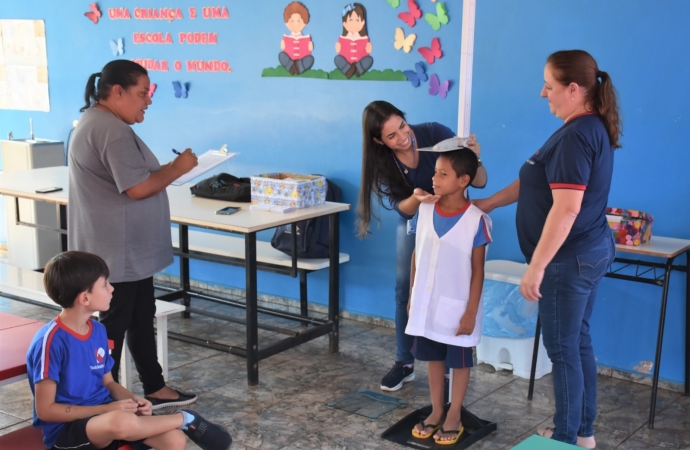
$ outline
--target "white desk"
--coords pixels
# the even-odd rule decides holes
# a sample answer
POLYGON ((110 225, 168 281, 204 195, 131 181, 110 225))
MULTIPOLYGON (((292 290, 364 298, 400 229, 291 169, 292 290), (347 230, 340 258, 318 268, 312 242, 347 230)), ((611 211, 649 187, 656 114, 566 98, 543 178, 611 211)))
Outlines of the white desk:
MULTIPOLYGON (((184 306, 190 307, 190 299, 198 293, 191 291, 189 277, 189 258, 225 263, 231 263, 218 256, 189 252, 188 227, 193 226, 242 234, 245 240, 246 302, 246 314, 247 336, 245 349, 229 348, 230 353, 246 357, 248 382, 251 386, 258 383, 258 361, 322 335, 329 334, 330 352, 338 352, 339 296, 339 213, 350 209, 348 204, 328 202, 317 206, 301 209, 285 214, 280 214, 261 211, 250 211, 247 203, 220 202, 216 200, 195 197, 190 194, 189 185, 168 187, 167 191, 170 201, 171 221, 179 225, 179 250, 176 254, 180 256, 180 290, 159 298, 169 300, 182 298, 184 306), (330 247, 328 320, 316 320, 283 312, 273 312, 282 317, 290 316, 295 320, 316 325, 262 349, 258 345, 256 232, 320 216, 329 216, 330 247), (240 207, 241 211, 225 217, 214 213, 221 206, 231 205, 240 207)), ((0 194, 17 198, 24 198, 63 205, 68 204, 68 167, 52 167, 19 172, 0 174, 0 194), (46 194, 38 194, 34 190, 49 186, 63 187, 62 191, 46 194)), ((296 259, 293 259, 293 275, 296 267, 296 259)), ((260 309, 270 314, 272 310, 260 309)), ((237 304, 215 299, 223 303, 237 304)), ((64 229, 55 231, 65 233, 64 229)))
POLYGON ((686 331, 684 364, 685 368, 685 374, 684 387, 686 396, 690 396, 690 240, 672 238, 657 236, 652 236, 650 241, 638 246, 616 245, 616 253, 628 253, 628 254, 661 258, 664 262, 645 261, 616 257, 607 277, 655 285, 662 288, 662 293, 655 359, 652 369, 653 373, 652 389, 648 425, 650 429, 654 426, 655 411, 666 313, 669 284, 672 271, 680 271, 686 273, 686 287, 685 291, 686 317, 685 323, 686 331), (676 257, 683 254, 687 255, 685 265, 675 265, 674 261, 676 257), (634 274, 624 273, 631 268, 635 268, 634 274), (659 268, 661 273, 656 273, 659 268))

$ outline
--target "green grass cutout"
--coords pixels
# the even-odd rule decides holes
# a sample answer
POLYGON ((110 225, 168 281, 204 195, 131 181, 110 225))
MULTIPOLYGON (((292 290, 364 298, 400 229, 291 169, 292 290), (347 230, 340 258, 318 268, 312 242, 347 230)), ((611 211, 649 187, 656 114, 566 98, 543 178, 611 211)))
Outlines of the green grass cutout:
MULTIPOLYGON (((262 70, 261 77, 277 77, 300 78, 309 78, 339 80, 348 80, 342 72, 336 68, 330 72, 326 72, 322 70, 308 70, 298 75, 291 75, 282 65, 275 68, 267 68, 262 70)), ((361 77, 354 76, 349 80, 387 81, 407 81, 406 77, 402 71, 394 71, 391 69, 386 69, 382 71, 378 70, 371 70, 364 73, 361 77)))
POLYGON ((322 70, 313 70, 311 69, 297 75, 293 75, 288 72, 283 66, 279 66, 275 68, 269 68, 263 69, 261 76, 264 77, 279 77, 302 78, 307 78, 328 79, 329 77, 328 73, 322 70))
MULTIPOLYGON (((350 80, 358 80, 381 81, 407 81, 406 77, 402 71, 394 71, 391 69, 386 69, 382 71, 373 69, 366 72, 361 77, 353 76, 350 80)), ((348 80, 344 74, 337 68, 328 73, 329 79, 334 80, 348 80)))

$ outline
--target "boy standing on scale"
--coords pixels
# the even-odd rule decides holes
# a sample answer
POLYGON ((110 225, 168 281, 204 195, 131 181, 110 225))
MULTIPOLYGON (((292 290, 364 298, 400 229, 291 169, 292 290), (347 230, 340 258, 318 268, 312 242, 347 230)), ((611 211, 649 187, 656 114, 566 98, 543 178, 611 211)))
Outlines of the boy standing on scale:
POLYGON ((413 436, 420 439, 432 437, 439 445, 453 445, 459 440, 464 430, 461 419, 461 409, 473 364, 473 349, 480 341, 482 309, 481 304, 486 246, 490 241, 491 220, 467 199, 465 191, 476 175, 478 164, 477 155, 467 147, 440 154, 437 160, 433 180, 434 194, 440 196, 438 203, 421 203, 417 214, 410 222, 410 233, 416 235, 416 246, 412 257, 410 299, 408 306, 409 319, 405 334, 416 336, 412 351, 416 360, 429 362, 428 374, 432 407, 431 415, 416 425, 412 431, 413 436), (444 382, 446 365, 453 371, 451 403, 446 416, 444 401, 444 382))

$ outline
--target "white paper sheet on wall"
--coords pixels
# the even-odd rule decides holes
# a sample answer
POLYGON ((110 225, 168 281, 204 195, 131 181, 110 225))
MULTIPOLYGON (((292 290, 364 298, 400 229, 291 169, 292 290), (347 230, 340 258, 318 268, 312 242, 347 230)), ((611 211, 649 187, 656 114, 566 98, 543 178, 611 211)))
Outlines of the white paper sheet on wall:
POLYGON ((0 109, 25 110, 50 111, 45 26, 43 20, 0 20, 0 109))

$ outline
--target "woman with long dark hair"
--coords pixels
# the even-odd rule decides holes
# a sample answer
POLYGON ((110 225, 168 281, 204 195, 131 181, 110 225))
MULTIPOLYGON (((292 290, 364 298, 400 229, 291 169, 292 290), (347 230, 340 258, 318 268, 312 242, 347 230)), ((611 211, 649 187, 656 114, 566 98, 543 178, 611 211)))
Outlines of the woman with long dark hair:
MULTIPOLYGON (((394 391, 400 389, 404 383, 414 379, 414 359, 411 353, 414 337, 404 334, 407 323, 407 304, 409 299, 411 258, 415 243, 415 235, 407 235, 407 221, 415 215, 420 205, 420 198, 425 202, 436 202, 439 197, 432 194, 432 180, 438 153, 425 151, 419 152, 418 148, 431 147, 444 140, 454 137, 455 133, 445 126, 435 122, 416 125, 408 124, 402 111, 386 101, 373 101, 363 111, 363 152, 361 184, 357 213, 357 233, 362 239, 368 236, 372 216, 378 219, 372 207, 374 201, 385 208, 389 206, 400 214, 396 232, 396 253, 395 318, 397 351, 394 365, 381 381, 381 390, 394 391)), ((487 179, 486 169, 481 164, 472 185, 476 187, 484 187, 487 179)), ((480 147, 472 134, 466 145, 479 155, 480 147)))
POLYGON ((176 179, 197 165, 197 158, 190 149, 186 149, 170 163, 161 165, 149 148, 132 130, 131 125, 143 122, 147 107, 153 102, 149 96, 150 79, 145 68, 129 60, 114 60, 105 65, 101 72, 92 74, 87 81, 85 92, 85 105, 69 147, 68 246, 70 250, 80 250, 96 254, 107 262, 114 291, 109 311, 101 313, 101 322, 105 325, 109 339, 114 342, 112 354, 115 364, 111 373, 118 382, 118 369, 126 331, 128 345, 143 384, 145 397, 152 402, 154 409, 188 404, 196 401, 196 396, 181 393, 166 386, 157 358, 154 328, 155 304, 153 275, 173 263, 168 197, 165 189, 176 179))
POLYGON ((588 448, 596 447, 593 427, 596 411, 596 390, 597 370, 589 329, 589 323, 598 287, 615 254, 615 247, 605 214, 613 171, 614 150, 620 146, 621 125, 615 91, 609 75, 600 69, 592 56, 583 50, 558 51, 548 57, 544 71, 544 85, 540 95, 548 100, 550 112, 565 122, 522 166, 518 180, 487 199, 478 200, 474 203, 486 212, 517 201, 517 230, 520 247, 529 265, 520 285, 521 294, 530 301, 539 301, 539 311, 545 348, 552 362, 556 405, 554 420, 555 428, 539 429, 539 435, 588 448))

